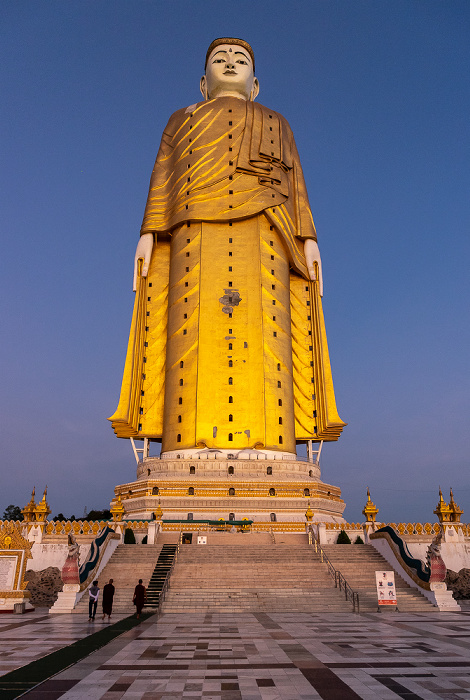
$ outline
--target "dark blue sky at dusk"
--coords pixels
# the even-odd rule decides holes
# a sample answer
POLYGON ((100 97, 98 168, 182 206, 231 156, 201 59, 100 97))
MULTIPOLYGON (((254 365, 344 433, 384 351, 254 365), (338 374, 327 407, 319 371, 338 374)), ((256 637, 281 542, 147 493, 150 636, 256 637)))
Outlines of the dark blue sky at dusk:
POLYGON ((1 463, 0 515, 8 504, 26 505, 34 484, 40 493, 47 483, 52 511, 81 516, 84 509, 108 507, 115 485, 135 479, 135 463, 129 442, 116 439, 107 418, 116 409, 133 305, 132 262, 161 133, 171 112, 200 100, 199 86, 207 45, 218 36, 239 36, 253 44, 260 87, 258 101, 282 113, 292 125, 302 162, 323 260, 325 287, 323 300, 338 408, 347 425, 339 442, 325 445, 321 463, 323 479, 342 488, 348 522, 361 520, 367 485, 384 521, 432 521, 440 484, 446 498, 450 485, 467 522, 470 514, 469 437, 469 380, 470 138, 470 4, 466 1, 307 0, 299 2, 128 1, 34 2, 6 0, 0 5, 1 255, 1 463))

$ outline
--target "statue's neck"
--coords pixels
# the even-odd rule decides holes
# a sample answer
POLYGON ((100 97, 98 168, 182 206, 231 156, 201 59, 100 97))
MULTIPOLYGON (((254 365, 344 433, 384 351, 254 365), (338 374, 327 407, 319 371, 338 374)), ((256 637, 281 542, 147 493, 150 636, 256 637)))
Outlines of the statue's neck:
POLYGON ((247 97, 241 93, 229 90, 221 90, 214 94, 213 94, 207 98, 208 100, 220 98, 218 97, 232 97, 245 101, 247 101, 247 97))

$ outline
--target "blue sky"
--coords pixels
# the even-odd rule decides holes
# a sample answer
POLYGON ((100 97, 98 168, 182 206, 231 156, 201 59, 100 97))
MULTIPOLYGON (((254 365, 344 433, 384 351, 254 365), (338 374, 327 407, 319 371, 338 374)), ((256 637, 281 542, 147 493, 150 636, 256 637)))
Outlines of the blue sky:
POLYGON ((384 520, 432 521, 440 484, 446 496, 451 485, 457 502, 470 516, 469 437, 469 228, 470 5, 467 1, 323 0, 220 3, 177 1, 28 2, 7 0, 0 6, 1 155, 0 186, 2 312, 0 438, 2 466, 0 514, 9 503, 25 505, 34 484, 40 491, 47 483, 52 511, 81 516, 84 509, 108 507, 115 485, 135 478, 135 462, 128 442, 116 439, 106 419, 116 408, 133 302, 131 287, 132 261, 161 132, 171 112, 200 100, 198 87, 208 44, 217 36, 241 36, 253 45, 261 88, 258 101, 284 114, 293 128, 302 161, 323 259, 325 284, 324 306, 339 413, 349 424, 339 442, 325 446, 322 458, 323 479, 342 488, 348 521, 359 521, 368 485, 384 520))

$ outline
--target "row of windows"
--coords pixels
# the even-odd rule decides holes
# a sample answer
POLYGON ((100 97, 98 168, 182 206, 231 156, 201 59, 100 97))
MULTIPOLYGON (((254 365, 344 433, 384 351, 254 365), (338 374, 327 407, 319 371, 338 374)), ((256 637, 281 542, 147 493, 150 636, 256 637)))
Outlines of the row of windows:
MULTIPOLYGON (((231 487, 228 491, 228 496, 235 496, 236 492, 235 488, 231 487)), ((188 495, 195 495, 195 487, 188 487, 188 495)), ((303 495, 307 497, 311 496, 310 489, 307 488, 303 490, 303 495)), ((159 490, 157 486, 152 489, 152 495, 159 495, 159 490)), ((274 488, 270 488, 268 494, 270 496, 275 496, 276 492, 274 488)))
MULTIPOLYGON (((152 495, 159 495, 159 487, 153 487, 152 491, 152 495)), ((268 466, 266 471, 267 475, 273 475, 273 468, 270 466, 268 466)), ((228 470, 228 474, 233 476, 234 472, 234 467, 229 465, 228 470)), ((190 466, 190 476, 196 473, 196 466, 190 466)), ((304 489, 304 495, 310 496, 310 489, 304 489)), ((309 477, 314 477, 313 470, 309 470, 309 477)), ((150 469, 147 474, 150 476, 150 469)))
MULTIPOLYGON (((275 513, 271 513, 270 516, 270 521, 272 522, 276 522, 277 518, 275 513)), ((187 520, 189 521, 193 521, 194 519, 194 514, 192 513, 188 513, 187 516, 187 520)), ((228 520, 230 521, 234 521, 235 519, 235 514, 233 513, 229 513, 229 517, 228 520)))
MULTIPOLYGON (((233 441, 233 433, 229 433, 228 436, 228 441, 233 441)), ((182 440, 182 436, 181 434, 177 434, 177 442, 181 442, 182 440)), ((279 444, 283 444, 283 437, 279 435, 279 444)), ((233 416, 229 416, 229 421, 233 421, 233 416)), ((181 422, 180 418, 182 417, 178 415, 178 422, 181 422)), ((279 418, 279 423, 282 424, 282 418, 279 418)), ((139 424, 139 430, 143 429, 142 428, 141 424, 139 424)))

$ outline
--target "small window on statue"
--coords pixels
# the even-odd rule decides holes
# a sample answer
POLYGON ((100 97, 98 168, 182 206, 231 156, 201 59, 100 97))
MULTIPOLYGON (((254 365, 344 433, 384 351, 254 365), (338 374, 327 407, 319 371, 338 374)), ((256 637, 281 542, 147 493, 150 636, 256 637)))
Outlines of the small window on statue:
POLYGON ((276 520, 276 515, 275 513, 271 513, 270 516, 270 521, 272 522, 276 522, 277 518, 276 520))

